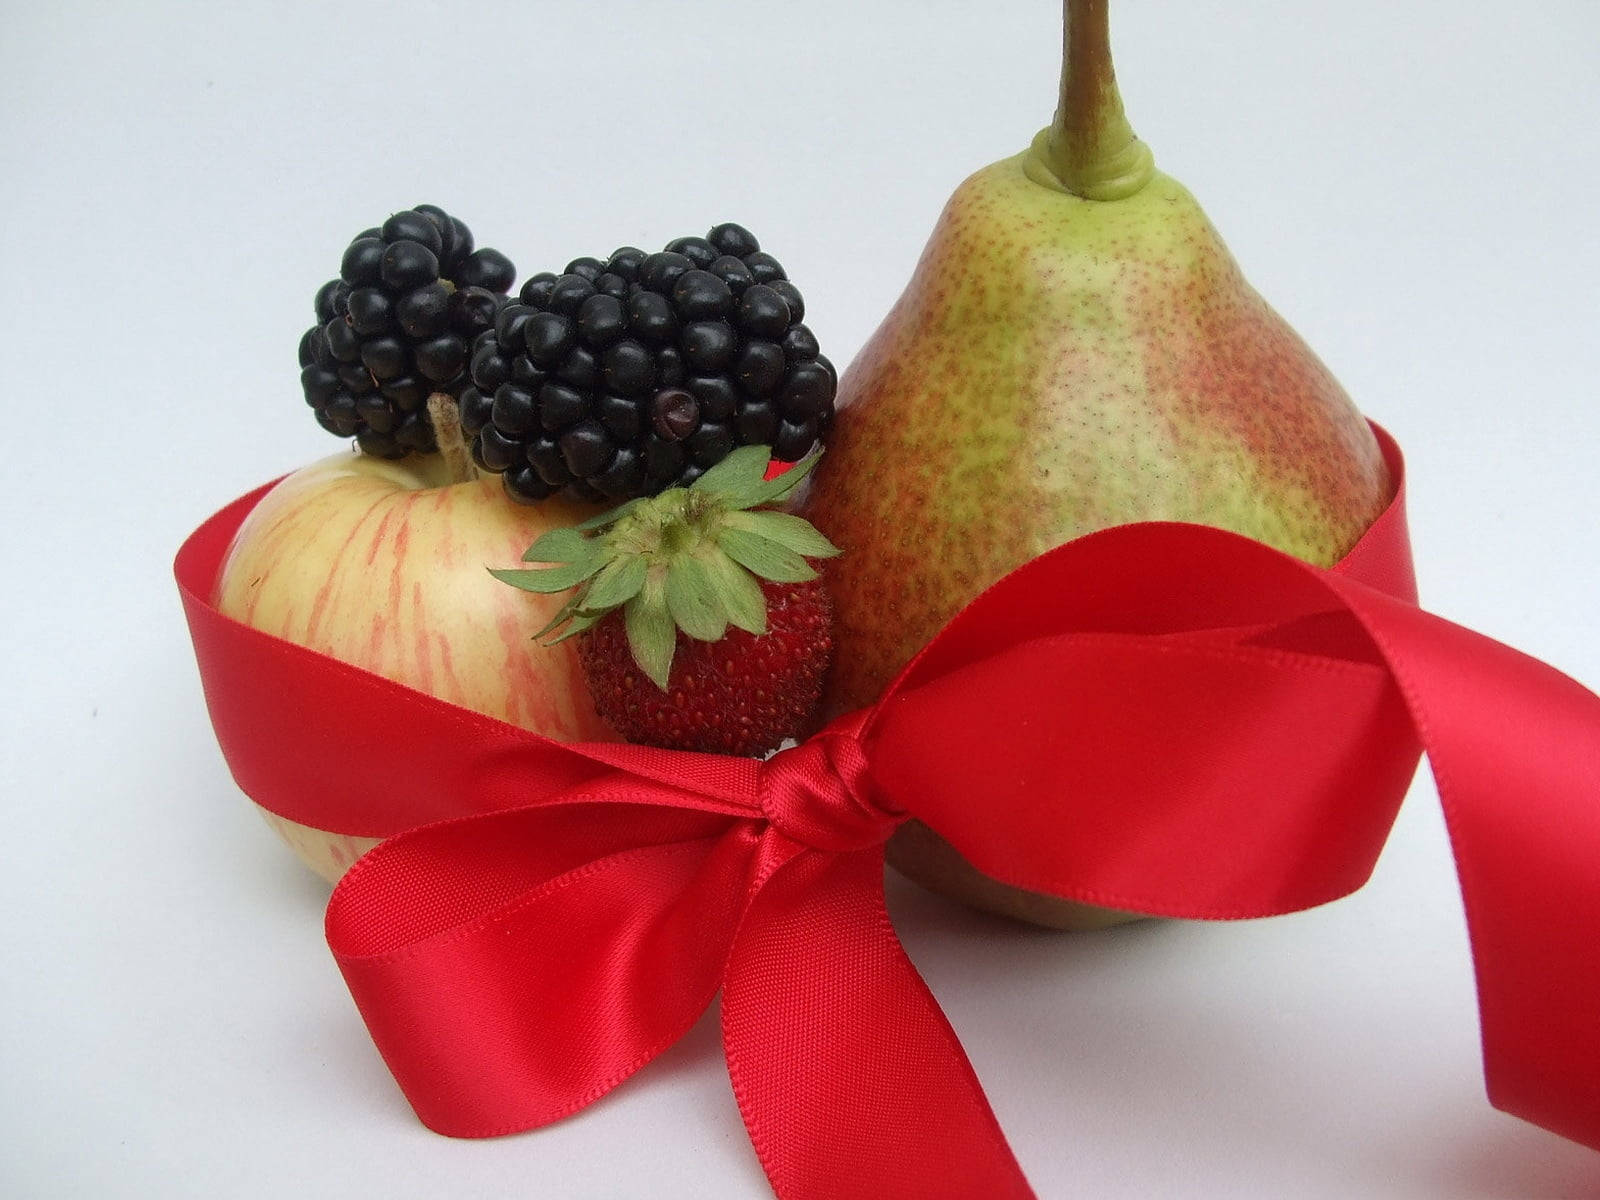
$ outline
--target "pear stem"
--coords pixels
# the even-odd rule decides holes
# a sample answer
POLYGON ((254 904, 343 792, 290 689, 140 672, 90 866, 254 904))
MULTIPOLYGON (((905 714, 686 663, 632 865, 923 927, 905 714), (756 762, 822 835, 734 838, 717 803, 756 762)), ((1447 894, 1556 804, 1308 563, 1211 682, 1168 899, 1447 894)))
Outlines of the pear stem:
POLYGON ((456 400, 446 393, 437 392, 430 395, 427 401, 428 418, 452 482, 457 483, 474 482, 479 475, 466 444, 456 400))
POLYGON ((1136 137, 1126 117, 1115 77, 1109 43, 1108 0, 1064 0, 1064 48, 1059 103, 1052 125, 1035 139, 1033 156, 1061 188, 1090 200, 1117 200, 1133 195, 1153 177, 1153 159, 1148 147, 1136 137))

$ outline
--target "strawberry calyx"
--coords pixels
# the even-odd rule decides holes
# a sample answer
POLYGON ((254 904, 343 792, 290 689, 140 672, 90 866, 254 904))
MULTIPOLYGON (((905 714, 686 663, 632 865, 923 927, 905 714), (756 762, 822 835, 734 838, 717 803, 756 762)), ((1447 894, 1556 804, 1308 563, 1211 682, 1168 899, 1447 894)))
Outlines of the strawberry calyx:
POLYGON ((524 562, 549 564, 531 569, 490 570, 497 580, 540 595, 575 590, 553 620, 536 634, 553 645, 587 631, 621 608, 628 645, 636 665, 662 690, 666 692, 679 632, 703 642, 720 641, 730 625, 759 637, 767 632, 766 600, 759 582, 802 583, 818 577, 808 560, 837 556, 841 551, 803 518, 779 510, 821 457, 814 454, 771 480, 765 478, 771 451, 767 446, 745 446, 733 451, 686 488, 672 488, 652 497, 638 498, 578 525, 546 532, 522 555, 524 562))

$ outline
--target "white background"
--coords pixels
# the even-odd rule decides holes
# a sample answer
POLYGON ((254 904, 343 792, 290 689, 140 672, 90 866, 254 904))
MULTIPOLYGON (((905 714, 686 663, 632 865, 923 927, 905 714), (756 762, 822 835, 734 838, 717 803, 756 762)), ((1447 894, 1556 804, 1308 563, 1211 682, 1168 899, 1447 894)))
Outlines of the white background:
MULTIPOLYGON (((0 349, 9 447, 0 476, 0 613, 6 677, 0 711, 0 1193, 8 1197, 741 1197, 767 1194, 735 1112, 710 1023, 610 1098, 558 1128, 490 1142, 449 1142, 418 1126, 374 1053, 321 940, 322 887, 278 845, 236 792, 211 738, 168 566, 182 535, 222 501, 333 448, 299 399, 294 346, 352 233, 414 202, 441 203, 529 271, 632 242, 649 248, 731 218, 756 230, 799 280, 824 347, 845 364, 898 292, 946 195, 969 170, 1022 148, 1053 108, 1058 22, 1052 0, 697 2, 88 4, 81 1, 0 10, 0 349)), ((1254 280, 1409 451, 1418 564, 1429 606, 1598 684, 1600 373, 1600 9, 1588 0, 1349 0, 1335 5, 1147 0, 1112 13, 1127 109, 1163 167, 1192 186, 1254 280)), ((961 1035, 1030 1177, 1043 1197, 1512 1197, 1600 1195, 1600 1156, 1492 1111, 1481 1094, 1470 960, 1432 783, 1422 775, 1371 886, 1352 899, 1297 917, 1225 926, 1167 923, 1072 938, 1015 929, 892 884, 896 925, 961 1035)))

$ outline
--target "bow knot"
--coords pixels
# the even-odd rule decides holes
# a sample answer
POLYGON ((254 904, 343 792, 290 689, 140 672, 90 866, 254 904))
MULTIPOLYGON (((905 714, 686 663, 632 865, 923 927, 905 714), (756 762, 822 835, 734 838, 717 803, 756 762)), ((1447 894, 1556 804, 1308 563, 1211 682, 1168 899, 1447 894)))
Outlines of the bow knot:
POLYGON ((871 780, 866 755, 857 734, 858 720, 832 726, 799 745, 779 752, 761 766, 758 786, 760 806, 773 827, 790 839, 809 848, 833 852, 846 852, 882 845, 907 816, 887 805, 871 780))

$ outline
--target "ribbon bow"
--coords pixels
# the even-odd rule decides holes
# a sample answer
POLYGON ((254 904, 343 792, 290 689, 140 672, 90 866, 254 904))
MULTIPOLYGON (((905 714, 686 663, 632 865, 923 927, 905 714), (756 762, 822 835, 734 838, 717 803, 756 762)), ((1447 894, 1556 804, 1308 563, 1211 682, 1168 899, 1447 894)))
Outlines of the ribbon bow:
MULTIPOLYGON (((954 1032, 898 943, 883 904, 883 843, 909 817, 926 822, 982 871, 1014 886, 1107 907, 1181 918, 1243 918, 1288 912, 1342 897, 1366 881, 1425 747, 1439 786, 1462 884, 1477 976, 1489 1096, 1496 1106, 1600 1149, 1600 803, 1600 699, 1549 667, 1416 608, 1401 494, 1338 568, 1322 571, 1236 535, 1189 525, 1135 524, 1077 540, 1023 566, 959 613, 874 706, 763 762, 621 745, 557 743, 439 701, 229 621, 207 602, 226 543, 260 493, 245 497, 201 526, 176 565, 218 740, 242 789, 274 813, 317 827, 389 839, 348 871, 328 903, 327 938, 379 1049, 424 1123, 451 1136, 491 1136, 551 1123, 599 1098, 683 1035, 721 990, 723 1039, 734 1093, 772 1189, 782 1198, 1031 1196, 954 1032), (397 723, 408 730, 403 755, 385 740, 397 723)), ((1379 431, 1397 479, 1400 453, 1379 431)))

